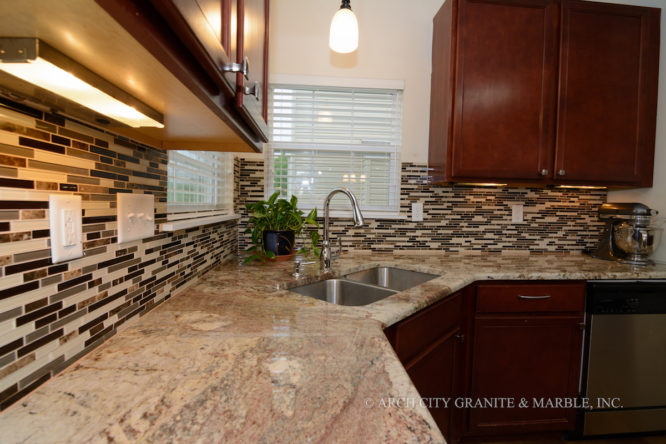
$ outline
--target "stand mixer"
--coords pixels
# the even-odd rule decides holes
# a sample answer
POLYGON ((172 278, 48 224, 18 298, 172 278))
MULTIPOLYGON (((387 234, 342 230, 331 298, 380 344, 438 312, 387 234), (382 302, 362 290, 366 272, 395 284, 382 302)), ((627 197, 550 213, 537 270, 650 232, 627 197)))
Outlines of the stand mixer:
POLYGON ((652 225, 653 216, 659 213, 640 203, 607 203, 600 206, 598 210, 598 215, 606 224, 597 248, 590 253, 593 257, 606 260, 618 261, 635 265, 648 265, 652 263, 649 258, 658 245, 663 230, 652 225))

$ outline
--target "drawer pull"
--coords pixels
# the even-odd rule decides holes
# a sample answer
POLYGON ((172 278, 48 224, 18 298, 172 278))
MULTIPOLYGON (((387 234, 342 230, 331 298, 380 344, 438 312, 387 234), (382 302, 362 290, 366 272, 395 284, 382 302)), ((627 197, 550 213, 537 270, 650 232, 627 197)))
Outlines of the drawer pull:
POLYGON ((534 300, 548 299, 552 297, 549 295, 534 296, 524 295, 519 295, 518 297, 519 299, 534 300))

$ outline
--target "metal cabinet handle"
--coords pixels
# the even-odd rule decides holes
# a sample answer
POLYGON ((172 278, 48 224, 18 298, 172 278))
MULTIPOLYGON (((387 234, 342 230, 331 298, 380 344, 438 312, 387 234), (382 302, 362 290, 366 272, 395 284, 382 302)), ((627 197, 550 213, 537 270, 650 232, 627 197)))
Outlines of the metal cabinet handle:
POLYGON ((248 95, 254 96, 257 101, 260 100, 259 96, 260 86, 259 82, 255 82, 251 87, 247 86, 244 86, 242 90, 243 94, 248 95))
POLYGON ((540 172, 541 176, 547 176, 549 172, 548 169, 542 169, 540 172))
POLYGON ((226 73, 230 72, 233 73, 238 73, 238 72, 242 73, 245 78, 249 80, 249 69, 250 69, 248 57, 245 57, 242 63, 227 63, 222 66, 222 71, 226 73))
POLYGON ((551 298, 551 295, 529 296, 531 295, 519 295, 518 298, 521 299, 532 300, 547 299, 551 298))
POLYGON ((463 334, 456 334, 454 337, 459 340, 462 341, 464 340, 465 335, 463 334))
POLYGON ((558 169, 558 175, 561 176, 565 176, 566 172, 564 169, 560 169, 559 171, 558 169))

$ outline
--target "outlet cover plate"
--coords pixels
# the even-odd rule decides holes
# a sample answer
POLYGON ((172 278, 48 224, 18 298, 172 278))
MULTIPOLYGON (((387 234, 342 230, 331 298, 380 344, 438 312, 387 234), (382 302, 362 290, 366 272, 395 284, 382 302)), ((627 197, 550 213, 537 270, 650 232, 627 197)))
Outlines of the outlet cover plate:
POLYGON ((149 237, 154 236, 155 232, 154 213, 154 196, 150 194, 117 193, 118 243, 124 243, 149 237))
POLYGON ((423 202, 413 202, 411 206, 412 212, 412 221, 423 221, 423 202))
POLYGON ((524 221, 524 208, 522 204, 513 204, 512 206, 511 204, 512 214, 512 223, 523 223, 524 221))
POLYGON ((82 200, 81 196, 75 195, 59 195, 53 194, 49 196, 49 218, 51 245, 51 252, 52 262, 56 263, 78 258, 83 256, 82 245, 82 200))

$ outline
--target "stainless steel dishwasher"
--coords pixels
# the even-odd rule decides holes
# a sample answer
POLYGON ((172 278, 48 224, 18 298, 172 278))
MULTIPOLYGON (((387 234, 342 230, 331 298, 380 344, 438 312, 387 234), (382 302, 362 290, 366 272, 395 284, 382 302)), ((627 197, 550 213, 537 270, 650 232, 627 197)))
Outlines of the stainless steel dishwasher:
POLYGON ((588 283, 587 311, 589 322, 586 370, 584 377, 584 396, 589 399, 591 408, 583 413, 583 435, 617 434, 666 430, 666 281, 598 281, 588 283))

